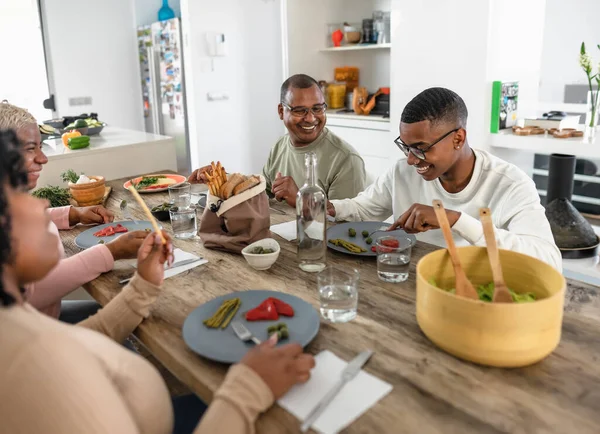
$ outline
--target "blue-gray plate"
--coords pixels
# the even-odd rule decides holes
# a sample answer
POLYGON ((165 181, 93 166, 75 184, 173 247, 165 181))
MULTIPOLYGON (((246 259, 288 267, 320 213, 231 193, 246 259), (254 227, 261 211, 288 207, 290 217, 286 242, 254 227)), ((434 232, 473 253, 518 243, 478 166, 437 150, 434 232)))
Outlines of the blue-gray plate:
POLYGON ((268 338, 267 328, 272 325, 283 323, 287 324, 290 338, 281 340, 278 345, 296 342, 305 347, 314 339, 318 332, 320 324, 320 318, 318 312, 308 303, 299 298, 292 295, 274 291, 262 290, 250 290, 233 293, 218 297, 198 307, 190 313, 184 323, 182 331, 183 339, 190 349, 201 356, 214 361, 231 364, 239 362, 250 348, 256 345, 251 341, 247 343, 240 340, 233 330, 231 324, 238 320, 247 327, 259 340, 263 341, 268 338), (292 306, 295 313, 293 317, 280 316, 277 321, 248 321, 244 318, 246 312, 256 307, 269 297, 275 297, 292 306), (237 297, 241 299, 241 306, 233 319, 225 329, 214 329, 204 326, 203 321, 211 317, 216 312, 223 302, 237 297))
POLYGON ((78 235, 75 240, 75 244, 82 249, 86 249, 102 243, 100 243, 101 239, 105 244, 115 239, 123 233, 118 233, 112 236, 98 237, 94 236, 95 233, 109 226, 113 226, 120 224, 128 229, 129 232, 134 231, 150 229, 152 231, 154 226, 148 221, 138 221, 135 223, 132 221, 115 221, 115 222, 92 227, 78 235))
POLYGON ((388 232, 385 232, 385 230, 379 231, 380 228, 384 226, 388 227, 391 224, 380 222, 366 222, 349 222, 338 224, 327 229, 327 240, 334 239, 342 239, 355 244, 367 250, 366 252, 358 253, 351 252, 342 247, 334 245, 328 242, 327 245, 332 250, 350 255, 370 257, 375 257, 376 253, 371 250, 371 248, 378 237, 388 236, 405 236, 411 239, 413 246, 416 242, 416 236, 409 234, 400 229, 388 232), (371 245, 366 243, 366 239, 361 233, 365 230, 370 234, 376 231, 371 237, 373 241, 371 245), (350 227, 356 230, 356 237, 350 237, 349 232, 350 227))

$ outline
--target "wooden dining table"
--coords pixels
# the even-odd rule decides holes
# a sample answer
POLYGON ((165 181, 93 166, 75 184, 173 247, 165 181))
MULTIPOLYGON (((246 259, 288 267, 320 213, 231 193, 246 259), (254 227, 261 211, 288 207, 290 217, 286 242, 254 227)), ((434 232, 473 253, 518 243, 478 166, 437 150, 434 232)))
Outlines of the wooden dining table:
MULTIPOLYGON (((529 367, 514 369, 490 368, 463 361, 444 352, 429 341, 418 327, 415 312, 415 267, 420 258, 440 247, 418 242, 413 248, 408 281, 398 284, 386 283, 378 279, 375 258, 359 257, 328 251, 327 262, 335 267, 356 269, 360 272, 358 317, 349 323, 333 324, 322 320, 317 337, 305 349, 313 355, 328 349, 347 361, 366 349, 372 349, 375 354, 363 369, 394 386, 392 392, 345 429, 347 433, 493 433, 505 432, 526 433, 542 432, 600 433, 600 288, 568 279, 561 341, 556 350, 544 360, 529 367)), ((274 235, 281 246, 281 253, 277 262, 267 271, 257 271, 249 267, 241 255, 204 248, 200 239, 174 240, 174 246, 208 259, 208 263, 166 280, 150 317, 141 323, 134 333, 163 365, 202 399, 209 403, 224 378, 229 366, 202 358, 187 348, 182 338, 182 326, 187 316, 198 306, 216 297, 235 292, 258 289, 276 290, 297 296, 319 309, 316 275, 301 271, 298 266, 295 244, 274 235)), ((134 268, 120 260, 113 270, 85 285, 85 289, 103 306, 123 288, 118 281, 132 275, 134 268)), ((257 432, 274 434, 299 432, 299 420, 276 404, 257 420, 257 432)), ((106 205, 120 219, 119 203, 126 199, 134 218, 145 219, 143 212, 123 186, 125 179, 107 183, 114 189, 106 205)), ((271 224, 295 220, 294 210, 281 203, 272 203, 271 224)), ((68 256, 80 252, 73 241, 85 226, 60 233, 68 256)), ((143 195, 149 207, 168 201, 168 194, 164 192, 143 195)), ((165 229, 170 232, 170 223, 162 222, 165 229)))

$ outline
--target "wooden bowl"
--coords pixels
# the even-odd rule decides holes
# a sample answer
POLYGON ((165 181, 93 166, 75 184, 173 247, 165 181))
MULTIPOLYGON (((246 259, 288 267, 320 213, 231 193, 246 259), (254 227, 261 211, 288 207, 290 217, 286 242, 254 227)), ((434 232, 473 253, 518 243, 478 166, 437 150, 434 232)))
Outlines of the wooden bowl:
MULTIPOLYGON (((433 252, 422 258, 417 265, 417 276, 416 313, 419 326, 426 336, 438 347, 459 358, 484 365, 499 367, 522 367, 538 362, 550 354, 557 346, 560 341, 566 283, 562 275, 551 266, 533 257, 506 250, 499 250, 504 277, 508 287, 517 292, 534 292, 539 301, 527 303, 490 303, 456 296, 429 283, 432 279, 442 288, 454 288, 454 271, 446 249, 433 252)), ((470 246, 457 249, 467 276, 475 286, 493 282, 486 248, 470 246)))
POLYGON ((97 182, 82 184, 78 184, 70 183, 68 184, 72 198, 81 206, 88 206, 101 204, 105 193, 105 178, 101 176, 90 176, 89 179, 96 179, 97 182))

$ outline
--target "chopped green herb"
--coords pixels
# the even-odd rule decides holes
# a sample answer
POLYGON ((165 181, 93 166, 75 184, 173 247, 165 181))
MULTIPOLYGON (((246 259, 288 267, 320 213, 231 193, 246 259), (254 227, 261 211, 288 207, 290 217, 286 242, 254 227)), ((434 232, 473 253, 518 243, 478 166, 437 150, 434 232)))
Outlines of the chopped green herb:
POLYGON ((70 205, 70 200, 71 196, 69 190, 65 188, 54 186, 49 186, 47 187, 43 187, 34 191, 32 194, 35 197, 48 200, 52 208, 66 206, 70 205))

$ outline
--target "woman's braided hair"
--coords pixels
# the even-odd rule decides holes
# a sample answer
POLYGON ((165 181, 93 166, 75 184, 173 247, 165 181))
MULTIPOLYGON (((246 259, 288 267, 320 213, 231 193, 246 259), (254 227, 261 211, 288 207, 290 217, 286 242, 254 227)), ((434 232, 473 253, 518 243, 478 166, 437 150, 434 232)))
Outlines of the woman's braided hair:
POLYGON ((20 189, 27 187, 27 174, 19 147, 19 143, 16 135, 13 130, 0 130, 0 305, 9 306, 15 302, 14 297, 7 293, 4 289, 3 274, 3 266, 12 262, 13 258, 13 253, 11 245, 11 222, 6 192, 6 188, 20 189))

